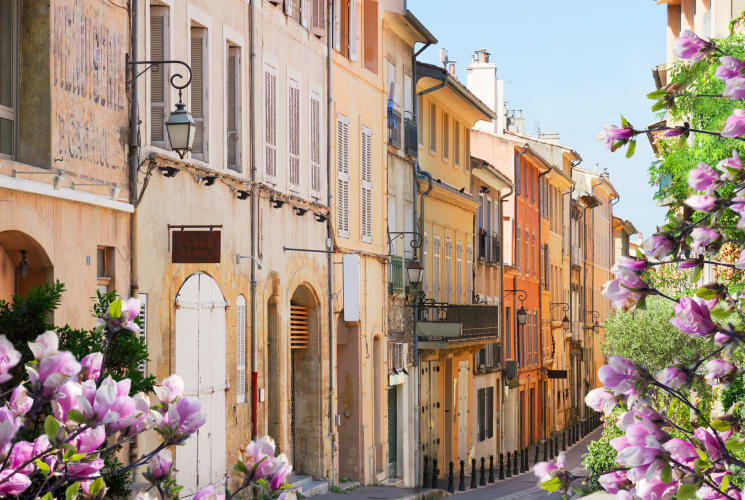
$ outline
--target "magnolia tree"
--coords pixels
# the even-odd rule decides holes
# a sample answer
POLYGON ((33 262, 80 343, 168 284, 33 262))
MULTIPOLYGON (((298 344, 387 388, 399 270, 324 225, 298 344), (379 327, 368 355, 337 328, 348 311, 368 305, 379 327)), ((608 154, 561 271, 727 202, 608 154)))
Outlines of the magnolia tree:
MULTIPOLYGON (((0 335, 0 383, 4 389, 0 409, 0 497, 37 498, 48 500, 64 495, 67 500, 105 498, 107 476, 142 467, 149 487, 137 496, 142 500, 152 498, 177 499, 182 487, 176 483, 171 448, 182 444, 204 424, 207 418, 198 398, 184 397, 184 381, 175 373, 155 387, 154 401, 144 393, 130 394, 131 380, 114 381, 111 376, 99 381, 107 350, 96 352, 77 360, 69 351, 59 351, 59 340, 55 332, 48 331, 29 344, 34 359, 26 364, 24 377, 16 381, 10 371, 21 361, 21 354, 5 336, 0 335), (103 455, 115 451, 141 434, 153 430, 159 435, 159 445, 125 465, 105 469, 103 455)), ((230 499, 245 490, 267 498, 280 496, 292 469, 284 455, 275 456, 275 446, 271 438, 265 437, 241 450, 241 458, 235 466, 235 489, 232 493, 218 492, 211 486, 196 493, 193 499, 230 499)), ((118 297, 99 319, 98 327, 109 341, 121 330, 139 331, 135 319, 141 307, 136 299, 123 300, 118 297)))
MULTIPOLYGON (((635 258, 620 257, 614 268, 616 278, 603 286, 603 295, 624 311, 644 307, 647 296, 659 296, 674 302, 671 323, 680 331, 712 343, 705 355, 686 348, 684 355, 655 373, 623 357, 611 356, 607 365, 600 368, 598 376, 604 387, 590 391, 586 398, 587 405, 611 418, 624 434, 610 442, 617 451, 616 468, 596 477, 602 488, 622 499, 663 500, 667 499, 742 500, 745 492, 737 487, 745 472, 743 422, 735 408, 724 409, 729 412, 713 416, 704 412, 687 396, 693 383, 700 380, 713 387, 730 384, 744 373, 738 362, 745 337, 745 294, 719 281, 693 289, 688 296, 670 297, 654 286, 649 271, 658 265, 675 266, 691 273, 691 283, 699 282, 705 263, 745 270, 745 248, 738 251, 739 257, 735 263, 719 263, 714 260, 721 246, 728 242, 742 247, 742 232, 745 228, 745 169, 736 151, 732 156, 712 166, 702 162, 690 170, 687 183, 696 192, 685 201, 688 208, 673 206, 667 216, 667 223, 646 241, 635 258), (654 405, 660 391, 690 408, 694 423, 688 428, 678 425, 666 408, 654 405), (723 218, 737 221, 734 227, 722 223, 723 218), (611 411, 621 406, 619 417, 610 416, 611 411)), ((678 97, 740 100, 745 98, 745 62, 727 55, 715 41, 703 40, 690 31, 674 41, 676 55, 694 65, 717 64, 716 76, 723 81, 721 94, 698 95, 688 79, 654 92, 648 96, 656 102, 654 110, 672 109, 678 97)), ((675 140, 684 148, 691 133, 709 134, 727 140, 745 141, 745 109, 736 109, 719 130, 696 130, 688 124, 655 126, 645 130, 637 130, 623 116, 621 126, 606 126, 599 138, 613 151, 626 147, 628 157, 633 155, 637 136, 648 132, 675 140)), ((573 483, 581 478, 566 470, 563 454, 557 461, 536 464, 534 471, 544 489, 571 495, 573 483)))

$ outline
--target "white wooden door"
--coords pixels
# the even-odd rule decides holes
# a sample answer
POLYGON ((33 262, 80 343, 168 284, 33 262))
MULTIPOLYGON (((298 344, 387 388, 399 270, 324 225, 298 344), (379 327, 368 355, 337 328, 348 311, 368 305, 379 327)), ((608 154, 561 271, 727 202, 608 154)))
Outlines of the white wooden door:
POLYGON ((227 387, 225 372, 225 300, 215 280, 206 274, 199 273, 189 277, 181 287, 176 299, 176 371, 184 380, 184 397, 199 397, 208 419, 196 435, 188 439, 184 446, 178 447, 176 454, 177 482, 185 487, 181 495, 189 496, 208 484, 219 486, 224 485, 226 436, 225 423, 225 391, 227 387))
POLYGON ((458 459, 468 461, 468 396, 469 386, 468 382, 469 370, 469 361, 459 361, 458 373, 457 394, 458 442, 458 459))

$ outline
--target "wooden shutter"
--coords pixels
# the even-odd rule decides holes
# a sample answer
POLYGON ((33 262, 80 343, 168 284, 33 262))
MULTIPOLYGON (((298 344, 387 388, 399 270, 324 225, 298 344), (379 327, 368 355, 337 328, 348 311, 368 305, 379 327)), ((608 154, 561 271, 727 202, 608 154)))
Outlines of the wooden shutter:
MULTIPOLYGON (((143 343, 147 346, 147 294, 139 293, 138 297, 140 304, 140 311, 138 317, 141 323, 141 331, 139 332, 139 336, 143 343)), ((147 370, 147 363, 142 361, 138 367, 142 374, 146 376, 147 370)))
POLYGON ((326 31, 326 0, 312 0, 311 25, 311 33, 319 37, 324 35, 326 31))
MULTIPOLYGON (((333 13, 333 47, 336 51, 341 52, 341 15, 342 17, 341 8, 341 0, 334 0, 333 13)), ((324 0, 317 0, 322 1, 324 0)))
MULTIPOLYGON (((157 71, 150 71, 150 143, 160 147, 166 147, 166 132, 165 125, 168 95, 168 65, 161 65, 157 71)), ((150 6, 150 60, 168 60, 168 9, 160 6, 150 6)))
POLYGON ((301 175, 300 168, 300 85, 296 80, 288 79, 288 149, 289 185, 291 189, 299 190, 300 180, 301 175))
POLYGON ((311 20, 311 0, 300 0, 301 18, 301 23, 304 28, 309 29, 311 20))
POLYGON ((449 116, 447 113, 443 113, 443 136, 442 155, 444 159, 449 159, 449 116))
POLYGON ((463 303, 462 290, 462 279, 463 257, 463 251, 462 242, 458 241, 456 243, 456 303, 463 303))
POLYGON ((361 130, 361 138, 360 142, 361 156, 360 164, 361 178, 361 235, 362 241, 368 242, 372 242, 372 130, 363 126, 361 130))
POLYGON ((440 270, 440 240, 439 236, 434 236, 433 246, 434 244, 433 253, 433 294, 436 301, 441 301, 440 290, 440 277, 441 279, 440 270))
POLYGON ((310 92, 310 144, 311 168, 310 189, 311 195, 320 198, 321 194, 321 104, 320 96, 314 92, 310 92))
POLYGON ((485 389, 478 389, 477 397, 478 401, 477 405, 478 425, 478 441, 485 441, 485 402, 485 389))
POLYGON ((449 303, 452 299, 452 241, 450 237, 447 236, 445 246, 445 302, 449 303))
POLYGON ((232 170, 239 172, 241 171, 240 138, 241 114, 241 74, 240 49, 237 47, 228 47, 226 94, 226 133, 227 167, 232 170))
POLYGON ((191 31, 191 67, 192 71, 191 94, 191 114, 195 122, 195 135, 192 150, 192 157, 199 160, 207 161, 207 138, 208 134, 207 127, 207 66, 206 62, 207 46, 207 30, 193 27, 191 31))
POLYGON ((460 165, 460 126, 458 122, 454 120, 453 126, 454 132, 454 161, 455 165, 460 165))
POLYGON ((473 245, 469 243, 467 246, 466 273, 467 290, 466 303, 469 304, 472 302, 473 294, 473 245))
POLYGON ((275 181, 277 173, 277 112, 276 110, 277 98, 276 86, 277 82, 277 74, 276 69, 266 64, 264 75, 265 139, 265 173, 268 180, 275 181))
POLYGON ((359 23, 358 8, 357 4, 358 0, 349 0, 349 43, 348 47, 349 53, 349 59, 356 62, 358 58, 358 41, 359 23))
POLYGON ((437 109, 434 103, 430 103, 430 117, 430 151, 436 152, 436 144, 437 138, 436 127, 437 109))
POLYGON ((309 345, 309 339, 310 333, 309 328, 310 320, 308 307, 303 306, 291 303, 290 330, 290 349, 307 349, 309 345))
POLYGON ((239 295, 237 299, 236 314, 236 403, 240 404, 245 402, 246 384, 246 300, 243 295, 239 295))
POLYGON ((428 236, 426 232, 424 232, 423 239, 422 250, 423 260, 422 262, 425 267, 424 271, 421 278, 421 290, 426 293, 428 288, 427 285, 428 285, 426 267, 428 261, 429 245, 428 247, 429 241, 428 236))
POLYGON ((337 121, 337 194, 337 230, 340 237, 349 238, 349 120, 346 116, 339 114, 337 121))
POLYGON ((486 390, 486 437, 491 439, 494 435, 494 387, 488 387, 486 390))

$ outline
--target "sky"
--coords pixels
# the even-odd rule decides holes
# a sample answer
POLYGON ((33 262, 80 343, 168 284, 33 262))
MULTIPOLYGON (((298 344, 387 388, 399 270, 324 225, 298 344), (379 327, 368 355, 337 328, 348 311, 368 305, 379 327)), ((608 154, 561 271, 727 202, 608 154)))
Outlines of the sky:
POLYGON ((634 158, 628 160, 623 152, 611 153, 595 138, 604 125, 611 123, 619 125, 621 113, 638 129, 656 121, 646 94, 655 89, 651 68, 665 62, 666 42, 666 9, 652 0, 627 0, 620 2, 605 0, 407 0, 407 6, 440 42, 426 49, 418 59, 439 65, 439 47, 447 48, 450 60, 456 60, 456 75, 465 84, 467 67, 475 49, 485 48, 491 53, 490 61, 497 64, 497 76, 505 81, 507 109, 522 109, 527 132, 559 132, 562 144, 576 150, 583 158, 582 168, 607 170, 621 200, 613 207, 615 215, 629 220, 647 237, 663 224, 665 212, 651 197, 657 188, 649 185, 648 167, 655 158, 644 135, 639 138, 634 158))

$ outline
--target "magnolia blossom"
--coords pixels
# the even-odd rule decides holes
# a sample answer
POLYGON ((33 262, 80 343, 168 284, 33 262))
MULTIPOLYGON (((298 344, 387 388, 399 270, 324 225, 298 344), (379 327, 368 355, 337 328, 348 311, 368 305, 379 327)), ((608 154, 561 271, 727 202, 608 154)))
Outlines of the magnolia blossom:
POLYGON ((689 377, 687 372, 675 366, 662 369, 656 375, 657 380, 663 384, 674 389, 678 389, 684 385, 688 381, 689 377))
POLYGON ((737 368, 732 364, 719 359, 714 359, 707 362, 704 366, 707 372, 704 378, 708 383, 712 385, 716 383, 727 383, 731 377, 729 376, 736 372, 737 368))
POLYGON ((672 127, 664 132, 663 136, 668 138, 673 137, 677 137, 681 135, 686 132, 687 128, 685 127, 672 127))
POLYGON ((103 426, 99 425, 85 430, 79 435, 76 441, 78 452, 83 453, 91 452, 97 449, 106 439, 106 433, 103 426))
POLYGON ((695 210, 706 212, 710 212, 716 205, 717 198, 709 195, 692 195, 685 200, 685 204, 694 209, 695 210))
POLYGON ((726 82, 727 80, 744 75, 742 73, 745 68, 745 63, 731 56, 724 56, 719 59, 720 64, 715 73, 717 77, 726 82))
POLYGON ((644 241, 641 247, 642 250, 647 256, 657 260, 661 260, 673 249, 673 242, 664 236, 658 235, 654 235, 644 241))
POLYGON ((606 144, 609 149, 614 150, 615 143, 618 141, 626 142, 635 134, 633 128, 629 126, 620 128, 613 125, 606 125, 603 130, 597 135, 597 140, 606 144))
POLYGON ((678 489, 678 483, 674 481, 670 483, 665 483, 656 478, 644 478, 637 482, 636 487, 636 495, 643 500, 669 500, 674 496, 678 489))
POLYGON ((121 302, 121 308, 118 317, 108 318, 112 325, 127 329, 135 333, 140 333, 140 327, 135 323, 135 319, 138 317, 141 306, 138 298, 131 297, 125 302, 121 302))
POLYGON ((0 471, 0 481, 6 481, 0 484, 0 494, 5 495, 18 495, 24 492, 31 484, 30 478, 24 474, 20 473, 14 473, 14 471, 9 469, 0 471))
POLYGON ((217 493, 212 485, 210 485, 196 493, 192 498, 192 500, 225 500, 225 494, 217 493))
POLYGON ((30 461, 33 456, 33 444, 27 441, 20 441, 15 443, 10 454, 9 460, 10 468, 13 470, 17 470, 22 473, 27 475, 31 475, 35 468, 33 461, 30 461))
POLYGON ((557 458, 556 463, 552 462, 540 462, 535 464, 533 470, 534 475, 539 478, 539 482, 544 482, 558 476, 565 468, 566 457, 564 452, 561 452, 557 458))
POLYGON ((57 353, 58 349, 59 340, 56 332, 49 330, 38 336, 34 342, 29 342, 28 345, 36 361, 40 360, 43 358, 51 355, 57 353))
POLYGON ((720 238, 720 233, 716 230, 705 227, 696 227, 691 231, 692 247, 693 251, 704 251, 706 247, 720 238))
POLYGON ((624 256, 619 256, 612 270, 613 273, 616 274, 622 271, 640 272, 646 270, 648 267, 648 263, 646 260, 640 259, 624 256))
POLYGON ((724 127, 720 132, 722 136, 733 138, 739 137, 745 134, 745 109, 735 109, 731 115, 727 119, 724 127))
POLYGON ((29 397, 26 389, 23 385, 19 385, 12 392, 9 404, 9 409, 16 417, 24 415, 30 410, 33 404, 33 399, 29 397))
POLYGON ((647 283, 642 280, 639 276, 632 272, 623 270, 617 270, 617 278, 605 283, 601 290, 602 295, 614 303, 615 306, 624 310, 632 310, 637 304, 645 295, 644 291, 647 287, 647 283))
POLYGON ((159 479, 167 475, 170 471, 172 463, 172 459, 170 450, 164 449, 150 459, 149 464, 149 474, 155 479, 159 479))
POLYGON ((84 379, 91 379, 95 381, 99 378, 101 372, 103 359, 103 354, 99 352, 95 352, 88 355, 83 358, 80 363, 82 368, 81 377, 84 379))
POLYGON ((728 500, 728 498, 736 500, 741 500, 741 495, 739 491, 733 488, 727 491, 727 496, 724 495, 719 491, 715 489, 708 485, 704 484, 696 491, 696 497, 701 500, 728 500))
POLYGON ((672 44, 673 50, 678 57, 682 59, 690 60, 691 63, 695 63, 701 60, 713 50, 713 44, 704 40, 690 30, 686 30, 682 32, 680 37, 674 39, 672 44))
POLYGON ((701 427, 699 427, 694 430, 694 435, 699 441, 704 448, 704 450, 710 459, 715 461, 720 459, 723 454, 723 448, 719 441, 719 439, 708 430, 701 427))
POLYGON ((718 186, 718 182, 720 177, 719 173, 715 171, 712 167, 702 161, 697 167, 688 172, 688 185, 693 189, 697 191, 711 191, 718 186))
POLYGON ((699 458, 698 454, 693 445, 686 441, 678 438, 673 438, 665 443, 663 446, 664 450, 670 454, 671 458, 681 463, 686 464, 699 458))
POLYGON ((166 405, 171 403, 183 396, 184 388, 184 383, 182 378, 178 374, 174 374, 163 380, 161 384, 154 387, 154 391, 160 403, 166 405))
POLYGON ((735 266, 739 269, 745 269, 745 246, 741 251, 737 261, 736 260, 735 266))
POLYGON ((733 180, 739 175, 742 168, 742 162, 737 151, 733 149, 732 156, 721 160, 717 165, 718 169, 723 172, 720 177, 721 180, 733 180))
POLYGON ((15 416, 7 407, 0 407, 0 456, 5 456, 8 452, 11 445, 11 441, 15 436, 22 422, 20 418, 15 416))
POLYGON ((683 332, 703 336, 712 332, 717 328, 717 324, 711 320, 709 309, 706 305, 695 300, 689 297, 682 297, 674 307, 675 316, 670 319, 670 323, 683 332))
POLYGON ((0 335, 0 383, 3 383, 11 379, 11 375, 7 372, 18 364, 21 358, 21 353, 15 349, 12 343, 7 339, 5 335, 0 335))
POLYGON ((598 371, 598 377, 605 387, 613 390, 614 394, 619 395, 623 394, 628 395, 634 391, 634 386, 639 374, 631 361, 620 356, 614 355, 609 358, 608 364, 601 367, 598 371))
POLYGON ((603 489, 609 493, 613 493, 614 494, 625 487, 630 485, 630 482, 623 471, 616 471, 602 475, 598 477, 598 482, 603 489))
POLYGON ((602 411, 607 417, 617 404, 617 399, 609 392, 603 388, 597 388, 588 392, 585 398, 585 401, 588 406, 596 411, 602 411))

